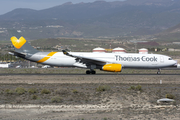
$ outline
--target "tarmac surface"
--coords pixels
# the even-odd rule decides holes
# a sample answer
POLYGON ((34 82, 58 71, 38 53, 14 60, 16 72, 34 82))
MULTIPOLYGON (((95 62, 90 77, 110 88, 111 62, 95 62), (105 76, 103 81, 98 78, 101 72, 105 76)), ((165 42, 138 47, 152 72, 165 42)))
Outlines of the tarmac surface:
POLYGON ((167 74, 167 76, 172 75, 180 75, 180 74, 174 73, 162 73, 164 74, 150 73, 151 74, 147 73, 141 73, 143 74, 139 73, 132 73, 134 74, 130 73, 129 74, 125 73, 113 73, 115 74, 109 73, 101 73, 93 74, 77 73, 54 73, 56 74, 52 73, 44 73, 46 74, 42 73, 0 73, 0 76, 12 76, 23 75, 30 76, 34 75, 41 76, 51 76, 58 75, 62 76, 60 75, 76 76, 85 76, 83 75, 88 76, 108 76, 117 75, 130 76, 128 75, 133 76, 131 75, 135 76, 144 75, 148 76, 155 75, 162 75, 166 76, 167 74))

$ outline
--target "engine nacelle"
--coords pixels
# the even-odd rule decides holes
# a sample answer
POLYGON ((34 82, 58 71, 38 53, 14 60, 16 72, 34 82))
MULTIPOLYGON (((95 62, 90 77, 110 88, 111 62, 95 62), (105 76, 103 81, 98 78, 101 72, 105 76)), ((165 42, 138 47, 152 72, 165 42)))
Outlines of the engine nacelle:
POLYGON ((122 65, 120 64, 107 64, 103 66, 102 69, 103 71, 116 72, 121 72, 122 70, 122 65))

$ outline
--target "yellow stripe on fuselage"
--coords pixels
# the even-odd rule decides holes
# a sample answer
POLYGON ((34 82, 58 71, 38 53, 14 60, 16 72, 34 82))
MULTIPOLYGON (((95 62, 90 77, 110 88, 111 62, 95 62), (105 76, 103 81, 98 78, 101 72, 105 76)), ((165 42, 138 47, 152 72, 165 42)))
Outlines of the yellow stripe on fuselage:
POLYGON ((58 52, 50 52, 47 56, 42 59, 36 62, 41 63, 46 61, 56 53, 58 52))

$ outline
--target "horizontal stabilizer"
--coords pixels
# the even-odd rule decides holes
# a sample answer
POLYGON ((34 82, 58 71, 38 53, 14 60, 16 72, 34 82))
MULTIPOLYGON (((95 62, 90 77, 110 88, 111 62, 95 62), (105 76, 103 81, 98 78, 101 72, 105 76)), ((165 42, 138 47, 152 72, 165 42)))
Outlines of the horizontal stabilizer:
POLYGON ((18 57, 25 58, 26 55, 24 54, 13 51, 9 51, 9 54, 13 54, 13 55, 18 57))

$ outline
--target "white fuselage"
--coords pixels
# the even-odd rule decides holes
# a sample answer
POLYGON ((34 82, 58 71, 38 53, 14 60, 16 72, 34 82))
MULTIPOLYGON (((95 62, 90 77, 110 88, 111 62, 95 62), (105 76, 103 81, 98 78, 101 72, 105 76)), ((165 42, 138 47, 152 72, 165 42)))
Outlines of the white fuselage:
MULTIPOLYGON (((109 61, 106 63, 114 63, 121 64, 123 68, 152 68, 150 69, 157 68, 161 68, 168 67, 172 66, 176 64, 176 61, 173 60, 168 56, 157 54, 146 54, 128 53, 123 54, 121 53, 96 53, 78 52, 68 52, 71 53, 74 55, 82 56, 85 57, 92 58, 104 61, 109 61)), ((75 58, 65 55, 61 52, 58 52, 56 53, 48 59, 45 61, 41 63, 43 64, 65 67, 82 67, 75 64, 77 63, 76 58, 75 58)), ((35 54, 28 58, 27 59, 34 61, 36 61, 45 57, 46 57, 46 54, 43 54, 43 52, 38 52, 40 53, 35 54)))

